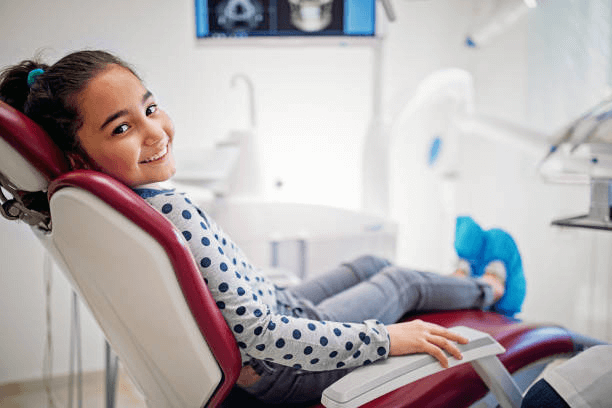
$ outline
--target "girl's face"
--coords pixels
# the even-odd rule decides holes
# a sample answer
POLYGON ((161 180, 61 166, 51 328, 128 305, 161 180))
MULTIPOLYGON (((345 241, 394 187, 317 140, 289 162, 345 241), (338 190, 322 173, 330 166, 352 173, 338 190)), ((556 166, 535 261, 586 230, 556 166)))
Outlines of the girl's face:
POLYGON ((175 163, 171 148, 174 135, 173 125, 166 113, 159 109, 151 92, 144 88, 140 80, 127 69, 117 65, 111 65, 91 80, 83 91, 78 96, 77 101, 83 124, 77 132, 78 141, 89 157, 99 169, 123 182, 130 187, 167 180, 175 173, 175 163))

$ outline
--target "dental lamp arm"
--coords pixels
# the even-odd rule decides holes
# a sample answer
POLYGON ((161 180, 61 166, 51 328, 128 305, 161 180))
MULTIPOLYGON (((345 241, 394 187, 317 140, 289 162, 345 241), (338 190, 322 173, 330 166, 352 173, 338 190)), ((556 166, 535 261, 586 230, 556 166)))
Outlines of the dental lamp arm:
MULTIPOLYGON (((321 402, 326 408, 351 408, 360 406, 400 387, 436 373, 444 369, 436 359, 427 354, 415 354, 398 357, 392 357, 354 370, 324 390, 321 402)), ((463 356, 461 361, 449 356, 449 368, 465 363, 470 362, 497 399, 503 408, 519 408, 523 397, 518 387, 508 372, 495 355, 506 351, 501 345, 486 333, 463 326, 458 326, 450 329, 469 339, 469 343, 464 345, 458 344, 463 356)))
POLYGON ((384 9, 388 19, 390 22, 394 22, 396 20, 396 16, 394 8, 391 2, 391 0, 381 0, 384 9))

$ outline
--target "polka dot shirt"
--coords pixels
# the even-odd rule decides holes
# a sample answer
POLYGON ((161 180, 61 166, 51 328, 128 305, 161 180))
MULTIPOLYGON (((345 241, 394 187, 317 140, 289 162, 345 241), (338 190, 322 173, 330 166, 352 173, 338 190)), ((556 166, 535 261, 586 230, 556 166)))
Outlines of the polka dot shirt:
POLYGON ((366 365, 378 359, 387 357, 389 348, 388 332, 382 323, 372 320, 361 323, 348 323, 325 321, 317 321, 279 314, 275 286, 256 268, 252 265, 238 247, 207 214, 193 204, 188 197, 173 190, 162 190, 147 188, 134 188, 136 192, 174 224, 182 234, 193 255, 205 281, 234 336, 240 349, 243 362, 248 362, 251 357, 311 371, 318 371, 366 365))

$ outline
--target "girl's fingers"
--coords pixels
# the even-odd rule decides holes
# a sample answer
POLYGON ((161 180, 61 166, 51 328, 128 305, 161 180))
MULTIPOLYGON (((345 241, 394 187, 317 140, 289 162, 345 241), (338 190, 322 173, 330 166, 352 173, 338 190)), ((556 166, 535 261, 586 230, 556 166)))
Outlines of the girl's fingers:
POLYGON ((446 337, 451 340, 457 342, 461 344, 465 344, 469 343, 469 339, 453 332, 449 331, 450 334, 447 336, 446 337))
POLYGON ((450 339, 460 344, 467 344, 469 343, 469 339, 465 337, 458 334, 453 333, 453 337, 450 339))
POLYGON ((463 357, 459 349, 455 345, 455 344, 448 340, 442 337, 433 335, 429 338, 429 342, 439 347, 440 349, 445 350, 455 358, 460 361, 463 357))
POLYGON ((431 343, 428 343, 425 347, 425 351, 426 353, 431 355, 439 361, 441 365, 445 368, 448 368, 448 359, 444 352, 440 348, 436 346, 431 343))
POLYGON ((438 335, 446 338, 453 341, 457 342, 461 344, 465 344, 470 343, 468 339, 458 334, 451 331, 440 326, 434 326, 431 331, 432 334, 438 335))

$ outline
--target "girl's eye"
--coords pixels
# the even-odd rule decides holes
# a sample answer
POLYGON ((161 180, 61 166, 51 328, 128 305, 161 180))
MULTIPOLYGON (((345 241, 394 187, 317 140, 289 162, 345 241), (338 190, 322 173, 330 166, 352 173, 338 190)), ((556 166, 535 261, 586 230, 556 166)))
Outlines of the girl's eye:
POLYGON ((146 110, 146 115, 148 116, 154 113, 158 110, 158 106, 155 104, 151 104, 153 105, 148 106, 146 110))
POLYGON ((122 124, 120 125, 114 129, 112 133, 115 135, 121 134, 126 132, 128 129, 128 125, 126 124, 122 124))

